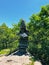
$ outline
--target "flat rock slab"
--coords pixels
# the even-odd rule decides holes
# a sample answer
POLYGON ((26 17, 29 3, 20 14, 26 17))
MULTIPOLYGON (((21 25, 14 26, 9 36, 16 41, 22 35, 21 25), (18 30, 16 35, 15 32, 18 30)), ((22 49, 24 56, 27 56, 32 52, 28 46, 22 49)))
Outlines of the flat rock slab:
POLYGON ((26 56, 24 55, 20 56, 14 55, 10 56, 6 56, 0 57, 0 65, 25 65, 30 63, 31 61, 28 59, 30 58, 27 54, 26 56))

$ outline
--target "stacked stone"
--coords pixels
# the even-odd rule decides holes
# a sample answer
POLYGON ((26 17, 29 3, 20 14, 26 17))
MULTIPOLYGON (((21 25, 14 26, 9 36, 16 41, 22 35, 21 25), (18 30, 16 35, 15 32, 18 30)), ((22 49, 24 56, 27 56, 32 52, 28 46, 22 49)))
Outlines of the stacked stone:
POLYGON ((20 35, 19 45, 19 49, 20 51, 25 53, 27 49, 28 45, 28 31, 26 29, 25 22, 22 20, 20 27, 20 31, 19 35, 20 35))

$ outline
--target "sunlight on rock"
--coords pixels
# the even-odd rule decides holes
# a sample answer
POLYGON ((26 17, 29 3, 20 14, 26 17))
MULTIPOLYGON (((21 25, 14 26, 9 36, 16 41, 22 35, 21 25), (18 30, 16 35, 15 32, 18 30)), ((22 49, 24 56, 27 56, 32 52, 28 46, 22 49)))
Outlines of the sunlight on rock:
POLYGON ((41 62, 37 61, 36 62, 35 60, 34 65, 42 65, 41 62))

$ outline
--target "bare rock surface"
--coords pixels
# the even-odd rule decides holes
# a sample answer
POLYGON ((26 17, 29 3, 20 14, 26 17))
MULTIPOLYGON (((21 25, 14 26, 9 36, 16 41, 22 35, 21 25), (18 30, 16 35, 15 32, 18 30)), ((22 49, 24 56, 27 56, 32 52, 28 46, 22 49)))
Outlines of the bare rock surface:
POLYGON ((31 61, 28 59, 31 58, 27 55, 17 56, 19 55, 14 55, 10 56, 6 56, 0 57, 0 65, 25 65, 30 63, 31 61))
MULTIPOLYGON (((29 53, 25 54, 22 53, 18 51, 17 51, 13 53, 8 56, 4 56, 0 57, 0 65, 27 65, 31 63, 30 57, 31 59, 31 57, 29 53)), ((34 65, 42 65, 41 62, 37 61, 36 62, 35 60, 34 65)))
POLYGON ((41 62, 37 61, 36 62, 35 60, 34 65, 42 65, 41 62))

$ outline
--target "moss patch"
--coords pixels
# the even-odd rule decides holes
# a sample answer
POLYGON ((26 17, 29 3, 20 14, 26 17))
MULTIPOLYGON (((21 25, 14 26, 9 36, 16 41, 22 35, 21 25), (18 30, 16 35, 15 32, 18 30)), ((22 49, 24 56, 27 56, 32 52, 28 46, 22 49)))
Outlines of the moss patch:
POLYGON ((5 55, 9 54, 10 50, 11 49, 4 49, 0 51, 0 55, 5 55))

